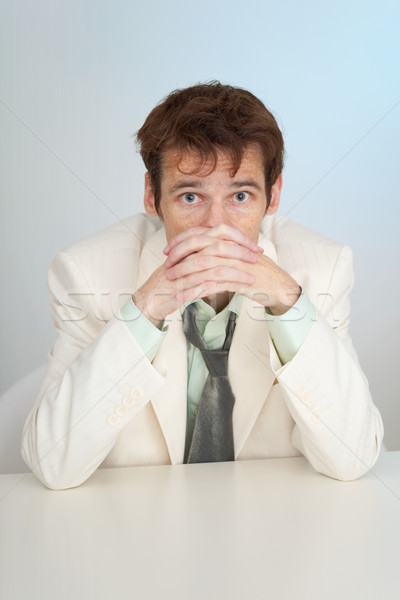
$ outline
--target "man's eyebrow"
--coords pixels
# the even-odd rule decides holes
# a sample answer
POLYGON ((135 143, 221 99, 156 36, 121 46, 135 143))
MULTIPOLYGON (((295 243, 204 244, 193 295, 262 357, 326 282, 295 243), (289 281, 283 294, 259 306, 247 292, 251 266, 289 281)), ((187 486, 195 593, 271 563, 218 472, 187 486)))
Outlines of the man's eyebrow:
POLYGON ((204 187, 202 181, 200 180, 193 179, 187 180, 182 180, 178 182, 171 188, 169 190, 170 193, 174 193, 182 189, 189 188, 200 188, 204 187))
POLYGON ((264 191, 261 185, 255 180, 251 178, 247 179, 241 180, 236 180, 231 183, 230 186, 232 188, 242 188, 251 187, 256 189, 261 192, 263 192, 264 191))
MULTIPOLYGON (((203 181, 200 179, 189 179, 185 180, 182 180, 176 183, 169 191, 170 193, 174 193, 182 189, 189 188, 195 189, 204 187, 203 181)), ((236 180, 232 182, 229 186, 231 188, 242 188, 251 187, 258 190, 258 191, 263 192, 263 187, 255 180, 251 178, 241 180, 236 180)))

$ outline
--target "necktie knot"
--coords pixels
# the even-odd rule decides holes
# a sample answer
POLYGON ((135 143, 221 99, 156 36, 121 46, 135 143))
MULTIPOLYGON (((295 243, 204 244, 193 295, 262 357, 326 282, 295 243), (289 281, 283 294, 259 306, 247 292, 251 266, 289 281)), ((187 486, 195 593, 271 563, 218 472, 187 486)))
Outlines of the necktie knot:
POLYGON ((228 364, 229 350, 217 350, 201 349, 201 351, 203 358, 208 370, 211 377, 228 377, 228 364))

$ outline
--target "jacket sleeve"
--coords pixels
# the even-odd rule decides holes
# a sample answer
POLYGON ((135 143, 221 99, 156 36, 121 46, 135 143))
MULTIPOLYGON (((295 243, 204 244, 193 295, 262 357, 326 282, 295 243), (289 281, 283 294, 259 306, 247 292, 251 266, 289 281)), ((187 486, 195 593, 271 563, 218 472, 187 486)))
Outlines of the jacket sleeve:
POLYGON ((350 308, 349 296, 353 283, 352 253, 349 247, 343 246, 333 268, 328 294, 324 294, 324 300, 309 333, 294 358, 282 367, 271 342, 272 367, 284 391, 287 406, 295 423, 292 435, 292 443, 308 460, 317 471, 339 480, 352 480, 361 476, 373 466, 378 457, 383 436, 383 426, 381 417, 371 398, 368 383, 361 369, 348 332, 350 308))
POLYGON ((49 270, 48 285, 53 324, 59 336, 48 356, 48 368, 36 401, 24 427, 22 439, 22 457, 39 479, 49 488, 62 489, 77 486, 87 479, 97 468, 113 447, 121 430, 144 406, 164 383, 164 379, 151 364, 122 319, 118 310, 105 325, 101 320, 95 296, 91 291, 80 268, 72 256, 65 251, 56 256, 49 270))

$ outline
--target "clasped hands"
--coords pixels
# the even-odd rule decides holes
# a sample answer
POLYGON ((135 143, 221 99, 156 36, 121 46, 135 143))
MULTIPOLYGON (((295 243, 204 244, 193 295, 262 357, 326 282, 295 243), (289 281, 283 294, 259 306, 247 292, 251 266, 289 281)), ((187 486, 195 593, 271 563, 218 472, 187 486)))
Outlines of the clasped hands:
POLYGON ((193 227, 182 232, 169 241, 164 251, 166 260, 133 295, 133 299, 138 309, 156 326, 168 315, 187 302, 200 298, 209 299, 219 294, 238 293, 251 299, 268 308, 275 315, 284 314, 299 298, 301 289, 294 279, 271 259, 263 255, 263 249, 247 236, 235 228, 228 225, 223 224, 211 228, 193 227))

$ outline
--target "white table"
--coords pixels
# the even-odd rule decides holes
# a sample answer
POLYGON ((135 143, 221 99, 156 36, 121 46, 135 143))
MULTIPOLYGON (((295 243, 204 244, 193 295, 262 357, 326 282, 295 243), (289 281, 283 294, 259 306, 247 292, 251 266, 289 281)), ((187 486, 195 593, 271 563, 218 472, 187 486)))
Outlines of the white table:
POLYGON ((81 487, 64 491, 49 491, 31 475, 0 475, 0 596, 2 600, 90 600, 159 599, 212 600, 239 599, 398 600, 400 596, 400 452, 383 453, 372 472, 356 482, 339 482, 315 473, 303 458, 198 465, 99 470, 81 487))

